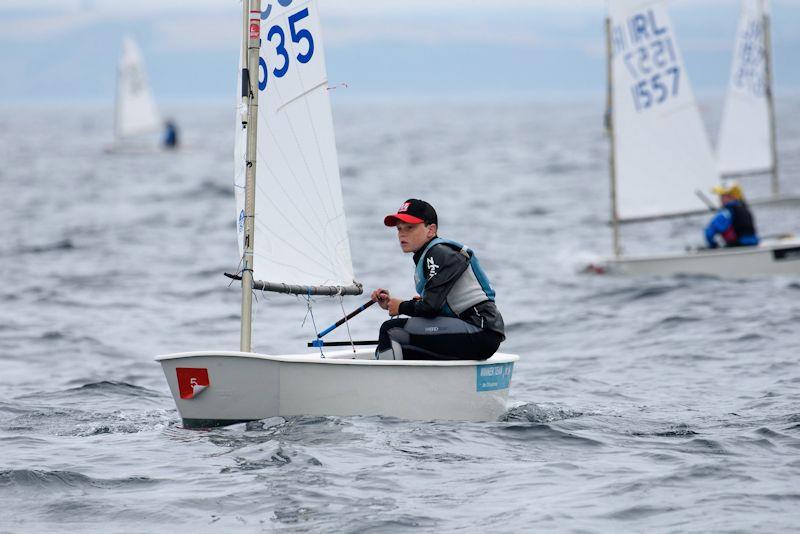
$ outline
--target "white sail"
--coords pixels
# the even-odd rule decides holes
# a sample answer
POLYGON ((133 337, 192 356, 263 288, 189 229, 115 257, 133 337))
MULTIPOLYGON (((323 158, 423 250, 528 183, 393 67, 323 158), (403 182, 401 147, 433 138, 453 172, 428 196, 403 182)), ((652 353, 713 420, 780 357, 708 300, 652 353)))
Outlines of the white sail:
POLYGON ((161 128, 161 119, 150 90, 141 53, 134 40, 128 36, 123 41, 123 51, 118 65, 117 78, 117 90, 115 122, 115 132, 118 137, 127 137, 157 131, 161 128))
POLYGON ((267 282, 312 286, 351 286, 354 280, 343 202, 319 15, 315 1, 284 1, 262 3, 260 64, 258 70, 251 68, 251 73, 258 76, 259 92, 256 188, 255 198, 254 279, 267 282))
POLYGON ((669 215, 696 210, 700 202, 695 195, 695 189, 709 189, 719 181, 708 137, 703 125, 669 18, 664 0, 610 0, 612 56, 612 112, 614 133, 617 219, 621 220, 669 215))
POLYGON ((768 97, 764 18, 767 7, 766 0, 743 0, 726 101, 721 123, 717 151, 719 171, 724 175, 766 172, 772 170, 774 164, 771 146, 771 130, 768 97))

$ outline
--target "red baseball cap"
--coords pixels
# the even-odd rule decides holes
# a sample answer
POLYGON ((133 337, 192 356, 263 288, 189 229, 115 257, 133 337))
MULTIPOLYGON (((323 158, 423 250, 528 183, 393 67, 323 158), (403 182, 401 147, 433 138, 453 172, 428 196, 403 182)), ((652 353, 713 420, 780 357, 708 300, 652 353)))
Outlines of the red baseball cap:
POLYGON ((430 224, 438 224, 438 218, 435 210, 430 204, 422 200, 416 199, 408 199, 398 210, 396 214, 387 215, 384 219, 384 225, 391 227, 396 226, 398 222, 404 222, 412 224, 417 224, 421 223, 430 224))

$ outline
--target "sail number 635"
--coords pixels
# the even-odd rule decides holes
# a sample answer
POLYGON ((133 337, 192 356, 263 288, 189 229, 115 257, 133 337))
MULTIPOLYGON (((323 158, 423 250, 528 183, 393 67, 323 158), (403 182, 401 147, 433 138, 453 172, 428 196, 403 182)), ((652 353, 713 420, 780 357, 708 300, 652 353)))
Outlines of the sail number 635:
MULTIPOLYGON (((296 54, 296 60, 303 64, 307 63, 312 59, 314 52, 314 41, 311 32, 305 28, 297 29, 297 23, 310 15, 307 7, 288 17, 289 32, 291 41, 297 44, 306 41, 306 51, 296 54)), ((291 61, 286 45, 286 35, 284 30, 280 25, 274 24, 267 33, 267 40, 275 46, 275 50, 279 57, 281 65, 272 69, 272 73, 277 79, 285 76, 289 69, 291 61)), ((259 90, 264 91, 268 85, 269 71, 266 61, 263 57, 259 57, 259 90)))

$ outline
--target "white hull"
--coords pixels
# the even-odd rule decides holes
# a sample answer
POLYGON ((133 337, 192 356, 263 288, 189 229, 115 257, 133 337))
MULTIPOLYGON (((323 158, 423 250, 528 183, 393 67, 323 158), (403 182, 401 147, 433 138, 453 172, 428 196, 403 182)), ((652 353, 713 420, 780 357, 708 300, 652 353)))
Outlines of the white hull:
POLYGON ((775 196, 761 198, 757 198, 752 200, 748 199, 747 204, 752 207, 763 207, 786 206, 791 206, 796 204, 800 204, 800 196, 791 194, 784 194, 775 196))
POLYGON ((755 247, 740 247, 693 251, 682 253, 647 256, 611 258, 605 261, 604 265, 611 272, 627 275, 656 275, 695 274, 731 277, 741 277, 771 275, 800 275, 800 240, 793 238, 765 242, 755 247))
MULTIPOLYGON (((414 420, 494 421, 505 412, 513 365, 519 356, 498 353, 486 361, 379 361, 373 359, 373 349, 360 349, 354 360, 352 351, 327 352, 324 359, 318 354, 294 355, 271 355, 227 351, 178 353, 156 357, 161 364, 184 425, 188 427, 208 427, 279 416, 310 415, 354 416, 382 415, 414 420), (208 386, 191 398, 182 398, 178 377, 178 369, 207 370, 208 386)), ((182 371, 185 391, 187 371, 182 371)))

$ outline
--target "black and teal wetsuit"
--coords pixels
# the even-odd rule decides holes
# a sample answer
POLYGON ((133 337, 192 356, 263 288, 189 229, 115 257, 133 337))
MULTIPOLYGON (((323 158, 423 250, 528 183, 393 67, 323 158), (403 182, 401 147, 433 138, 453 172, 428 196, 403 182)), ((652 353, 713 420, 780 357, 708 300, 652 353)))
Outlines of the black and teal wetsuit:
POLYGON ((411 317, 386 321, 381 327, 377 354, 380 358, 425 359, 485 359, 494 354, 505 337, 503 319, 494 301, 495 293, 474 252, 457 242, 436 237, 414 254, 416 287, 421 299, 405 301, 400 304, 399 313, 411 317))

